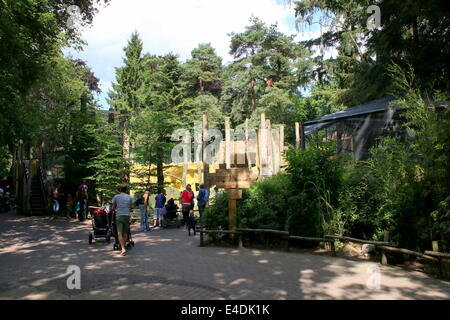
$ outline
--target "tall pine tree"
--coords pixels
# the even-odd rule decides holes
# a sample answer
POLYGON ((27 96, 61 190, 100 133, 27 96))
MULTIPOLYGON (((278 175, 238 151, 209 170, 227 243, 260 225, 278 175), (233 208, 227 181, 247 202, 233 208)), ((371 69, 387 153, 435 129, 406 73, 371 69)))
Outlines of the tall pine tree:
MULTIPOLYGON (((139 93, 143 84, 144 62, 142 54, 143 44, 137 32, 134 32, 126 47, 124 48, 125 56, 123 60, 124 66, 116 69, 116 83, 112 83, 113 91, 109 91, 109 103, 113 106, 116 111, 120 113, 119 120, 122 133, 121 137, 121 141, 123 148, 123 157, 125 161, 130 162, 130 122, 131 116, 136 115, 142 108, 140 101, 139 93)), ((130 177, 126 173, 123 178, 125 182, 130 183, 130 177)))

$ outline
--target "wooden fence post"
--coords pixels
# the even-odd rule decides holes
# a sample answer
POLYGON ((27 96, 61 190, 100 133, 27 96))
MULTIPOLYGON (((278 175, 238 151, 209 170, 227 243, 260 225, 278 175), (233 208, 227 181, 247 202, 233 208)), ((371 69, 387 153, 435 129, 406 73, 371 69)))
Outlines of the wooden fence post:
POLYGON ((289 242, 289 235, 284 237, 285 241, 285 249, 288 253, 290 251, 289 242))
POLYGON ((331 239, 329 243, 330 243, 330 246, 332 253, 333 256, 336 256, 336 251, 334 239, 331 239))
POLYGON ((439 252, 439 242, 437 241, 432 241, 432 250, 436 252, 439 252))
POLYGON ((202 229, 200 229, 200 246, 203 247, 204 247, 204 234, 202 229))
MULTIPOLYGON (((383 265, 387 265, 388 263, 386 252, 384 249, 382 249, 381 254, 381 264, 383 265)), ((385 242, 389 242, 390 238, 390 233, 389 231, 385 231, 384 234, 384 240, 385 242)))
POLYGON ((243 243, 243 238, 242 233, 240 233, 238 239, 238 246, 240 249, 244 248, 243 243))

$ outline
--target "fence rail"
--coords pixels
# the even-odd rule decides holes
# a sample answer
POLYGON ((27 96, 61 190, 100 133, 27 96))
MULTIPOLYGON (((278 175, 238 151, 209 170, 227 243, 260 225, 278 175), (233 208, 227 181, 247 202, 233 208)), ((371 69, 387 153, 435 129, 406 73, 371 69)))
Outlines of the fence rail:
POLYGON ((388 246, 389 244, 389 242, 381 241, 373 241, 365 240, 354 238, 342 236, 336 236, 327 235, 323 236, 326 238, 330 238, 335 240, 346 241, 364 244, 371 244, 376 246, 383 245, 388 246))
POLYGON ((276 234, 282 236, 286 241, 286 249, 289 250, 289 240, 299 240, 317 242, 324 242, 329 243, 333 256, 336 256, 335 241, 338 240, 344 242, 353 242, 363 244, 370 244, 381 250, 381 264, 387 264, 387 259, 386 252, 392 252, 405 254, 418 257, 432 261, 437 263, 439 268, 439 272, 442 276, 442 267, 441 260, 450 260, 450 254, 433 251, 426 251, 423 253, 402 248, 398 248, 390 246, 388 241, 374 241, 342 236, 325 235, 323 238, 317 237, 308 237, 291 235, 286 231, 267 229, 259 229, 237 228, 234 230, 209 230, 201 227, 200 232, 200 245, 205 247, 204 234, 222 233, 225 234, 239 235, 239 247, 243 247, 242 237, 244 233, 276 234))

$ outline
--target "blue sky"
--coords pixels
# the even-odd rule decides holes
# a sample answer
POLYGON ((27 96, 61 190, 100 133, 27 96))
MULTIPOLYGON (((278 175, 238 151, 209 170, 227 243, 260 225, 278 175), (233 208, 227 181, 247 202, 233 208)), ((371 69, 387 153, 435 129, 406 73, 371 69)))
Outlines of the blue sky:
POLYGON ((161 55, 171 52, 178 54, 182 61, 190 58, 190 53, 198 44, 210 42, 225 63, 230 62, 231 58, 228 53, 229 47, 229 32, 242 32, 249 23, 251 15, 257 16, 267 23, 278 23, 279 30, 286 34, 297 34, 298 40, 317 36, 317 27, 313 27, 310 32, 298 36, 295 26, 294 7, 286 4, 281 0, 185 0, 158 1, 154 0, 112 0, 110 5, 105 8, 101 8, 99 13, 95 18, 92 27, 81 31, 82 36, 88 43, 81 52, 67 49, 66 54, 85 60, 100 80, 102 92, 98 98, 103 109, 109 107, 105 99, 115 77, 115 68, 123 65, 123 50, 132 32, 137 30, 144 44, 144 52, 161 55))

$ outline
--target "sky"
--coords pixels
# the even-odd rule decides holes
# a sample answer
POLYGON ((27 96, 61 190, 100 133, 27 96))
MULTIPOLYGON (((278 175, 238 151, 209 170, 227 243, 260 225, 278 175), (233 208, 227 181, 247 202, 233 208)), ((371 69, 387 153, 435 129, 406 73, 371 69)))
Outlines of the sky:
POLYGON ((100 80, 102 92, 98 97, 100 104, 104 110, 109 107, 106 101, 107 93, 111 88, 111 84, 115 79, 115 68, 123 65, 123 50, 133 31, 138 31, 144 45, 144 53, 163 55, 171 52, 179 55, 181 61, 189 60, 191 51, 201 43, 210 43, 216 49, 216 53, 223 58, 225 64, 232 60, 229 51, 230 38, 229 33, 234 32, 243 32, 247 26, 252 15, 258 17, 267 24, 277 23, 280 31, 288 35, 295 34, 298 41, 318 35, 318 29, 313 27, 307 32, 300 34, 296 31, 294 7, 287 4, 282 0, 170 0, 166 1, 156 0, 112 0, 109 6, 100 8, 99 13, 95 16, 92 27, 81 30, 82 37, 87 43, 83 51, 65 50, 66 55, 84 60, 100 80))

